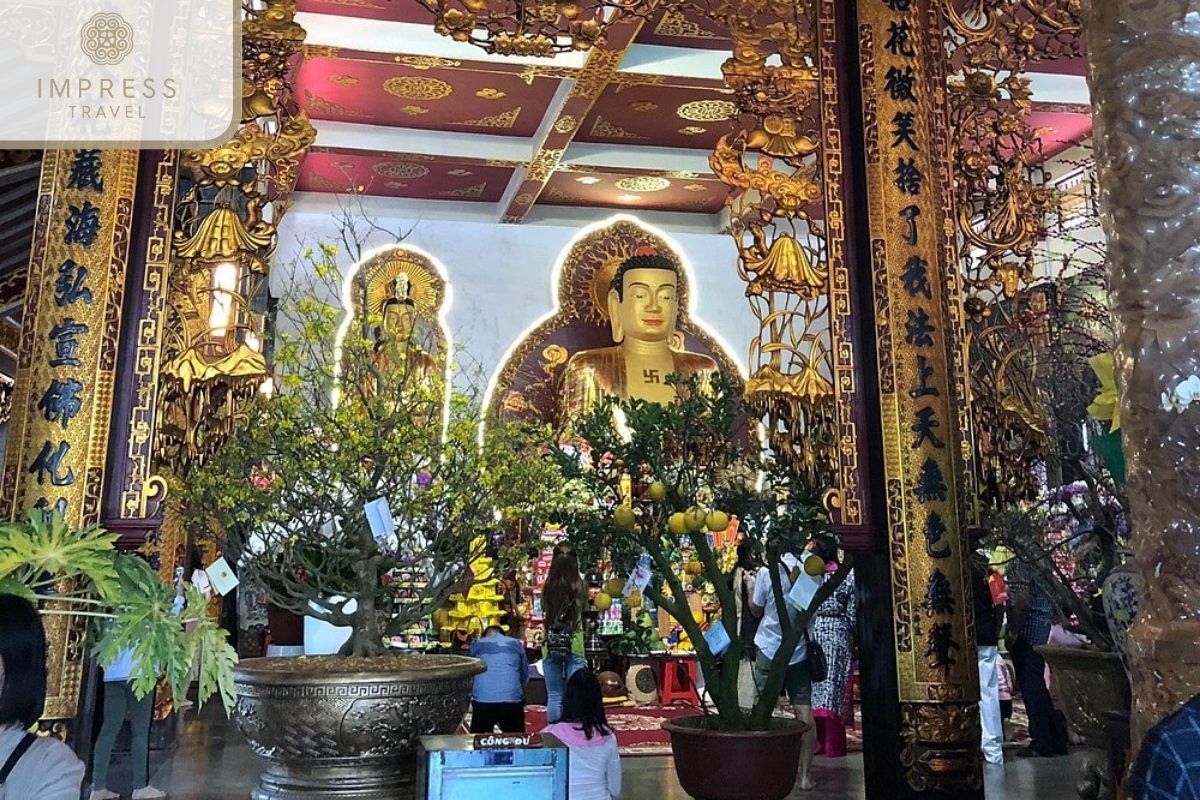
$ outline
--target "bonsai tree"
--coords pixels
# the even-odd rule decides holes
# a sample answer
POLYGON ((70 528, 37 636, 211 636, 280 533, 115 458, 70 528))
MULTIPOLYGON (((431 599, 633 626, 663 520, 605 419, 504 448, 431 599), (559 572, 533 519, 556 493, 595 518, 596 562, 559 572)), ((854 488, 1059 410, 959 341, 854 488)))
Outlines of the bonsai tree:
POLYGON ((738 673, 743 664, 731 577, 735 562, 734 543, 719 551, 710 542, 710 533, 726 530, 736 514, 740 531, 767 566, 777 609, 790 608, 782 573, 795 577, 795 566, 784 559, 789 553, 801 558, 808 542, 829 530, 819 491, 759 448, 747 429, 736 387, 727 377, 717 377, 710 388, 693 381, 679 386, 675 403, 663 405, 637 400, 603 402, 592 408, 576 425, 576 447, 561 457, 566 477, 589 490, 591 507, 568 514, 566 530, 585 558, 609 561, 616 575, 626 576, 647 555, 653 574, 643 593, 682 627, 694 648, 716 711, 707 724, 729 731, 768 730, 788 665, 817 607, 834 592, 850 569, 849 561, 821 585, 809 606, 794 618, 781 614, 783 637, 755 707, 746 711, 738 702, 738 673), (731 642, 722 654, 714 653, 686 598, 689 587, 714 595, 720 608, 717 622, 731 642), (681 551, 692 552, 681 570, 681 551))
POLYGON ((137 698, 153 692, 161 674, 165 679, 177 704, 185 698, 192 675, 198 676, 198 697, 201 704, 217 694, 228 713, 234 698, 232 670, 238 656, 227 640, 227 634, 206 614, 207 597, 193 586, 183 585, 184 609, 179 611, 176 591, 165 585, 142 557, 115 550, 116 536, 97 526, 69 529, 61 512, 33 510, 26 522, 0 522, 0 593, 15 594, 37 604, 42 615, 87 618, 91 623, 88 634, 93 653, 102 664, 111 663, 121 651, 132 649, 133 668, 129 680, 137 698))
MULTIPOLYGON (((290 293, 280 300, 274 355, 275 391, 254 400, 236 430, 210 460, 189 474, 183 496, 184 512, 193 530, 212 536, 242 579, 259 583, 277 606, 353 630, 343 653, 370 657, 385 652, 384 637, 402 632, 437 609, 467 579, 468 564, 503 536, 507 517, 538 519, 555 498, 557 470, 551 458, 540 456, 549 431, 529 424, 496 424, 480 435, 481 395, 473 375, 462 370, 451 384, 445 368, 451 353, 438 353, 435 339, 418 324, 381 338, 385 312, 371 310, 364 282, 344 275, 337 265, 338 247, 328 244, 306 250, 294 266, 290 293), (372 530, 365 507, 379 499, 386 500, 395 523, 393 532, 372 530)), ((361 259, 361 244, 348 255, 361 259)), ((359 241, 344 234, 344 244, 359 241)))

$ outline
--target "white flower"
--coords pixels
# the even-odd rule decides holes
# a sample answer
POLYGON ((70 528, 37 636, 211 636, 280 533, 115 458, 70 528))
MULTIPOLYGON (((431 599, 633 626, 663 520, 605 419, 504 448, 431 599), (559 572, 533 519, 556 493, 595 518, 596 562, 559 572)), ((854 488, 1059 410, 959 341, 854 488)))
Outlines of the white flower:
POLYGON ((1163 392, 1161 395, 1161 404, 1164 411, 1177 411, 1177 399, 1173 392, 1163 392))
POLYGON ((1200 398, 1200 376, 1192 375, 1182 382, 1176 387, 1175 392, 1178 396, 1182 405, 1186 408, 1195 400, 1200 398))

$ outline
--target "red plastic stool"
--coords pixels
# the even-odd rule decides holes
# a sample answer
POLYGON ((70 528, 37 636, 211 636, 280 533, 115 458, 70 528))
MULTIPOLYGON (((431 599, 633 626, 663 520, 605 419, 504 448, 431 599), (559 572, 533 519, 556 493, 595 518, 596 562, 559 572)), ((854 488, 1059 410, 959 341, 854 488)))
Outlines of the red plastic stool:
POLYGON ((694 658, 683 656, 666 656, 663 665, 663 678, 660 690, 660 704, 669 706, 681 702, 695 706, 701 705, 697 687, 697 666, 694 658))

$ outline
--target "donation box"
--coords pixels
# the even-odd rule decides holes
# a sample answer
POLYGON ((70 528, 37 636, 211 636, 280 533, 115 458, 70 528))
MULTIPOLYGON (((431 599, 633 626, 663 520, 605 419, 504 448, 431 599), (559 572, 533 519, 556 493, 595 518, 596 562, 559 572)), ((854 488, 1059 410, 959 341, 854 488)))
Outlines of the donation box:
POLYGON ((420 738, 417 800, 505 800, 510 797, 525 800, 567 800, 568 772, 568 748, 553 736, 538 734, 480 734, 482 735, 430 736, 420 738))

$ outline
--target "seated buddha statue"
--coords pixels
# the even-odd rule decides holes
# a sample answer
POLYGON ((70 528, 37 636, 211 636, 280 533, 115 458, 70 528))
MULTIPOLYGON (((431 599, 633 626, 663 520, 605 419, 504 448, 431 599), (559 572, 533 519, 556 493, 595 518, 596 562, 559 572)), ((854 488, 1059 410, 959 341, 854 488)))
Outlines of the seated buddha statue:
POLYGON ((698 376, 705 381, 719 370, 716 361, 705 355, 671 348, 677 334, 679 267, 673 260, 660 255, 652 248, 639 248, 634 255, 623 262, 614 275, 606 300, 614 346, 579 351, 567 362, 564 373, 565 410, 569 419, 575 418, 607 395, 621 399, 640 399, 664 404, 674 402, 677 387, 667 384, 666 379, 673 374, 685 380, 698 376))
POLYGON ((402 272, 396 278, 391 296, 383 303, 381 324, 374 331, 374 356, 376 365, 384 376, 391 377, 397 372, 403 380, 413 376, 419 383, 436 374, 436 361, 432 356, 422 350, 414 335, 417 328, 417 309, 410 295, 411 285, 407 274, 402 272))

